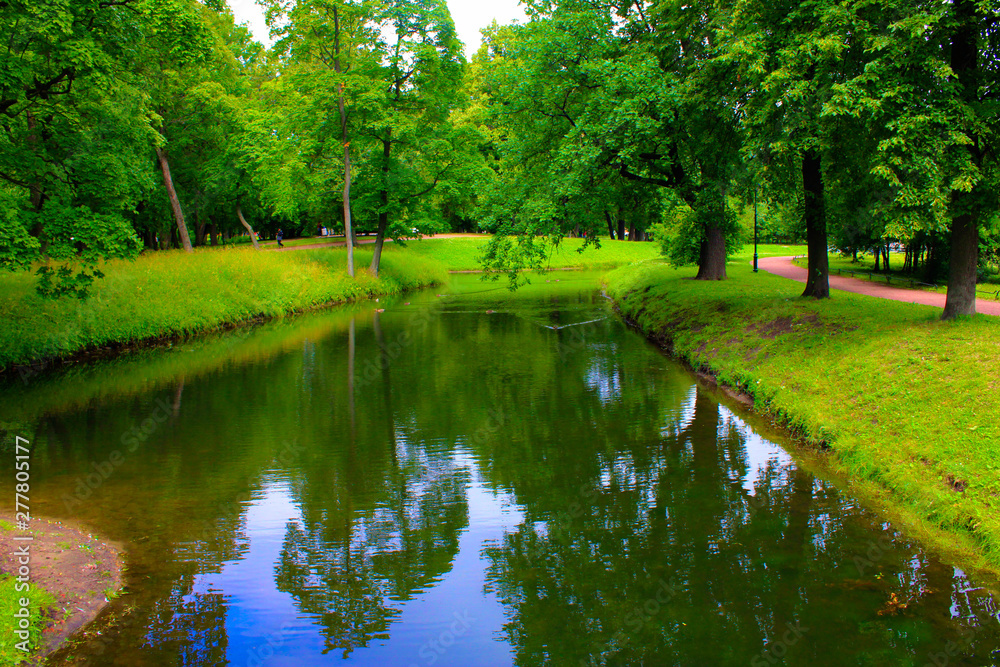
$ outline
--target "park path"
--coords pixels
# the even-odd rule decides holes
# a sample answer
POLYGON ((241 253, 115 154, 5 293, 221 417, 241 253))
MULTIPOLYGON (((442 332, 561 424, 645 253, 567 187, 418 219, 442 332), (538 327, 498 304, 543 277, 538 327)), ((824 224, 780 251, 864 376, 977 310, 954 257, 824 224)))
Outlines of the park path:
MULTIPOLYGON (((945 294, 916 289, 909 289, 877 283, 862 279, 830 274, 829 279, 830 288, 845 291, 903 302, 927 305, 944 308, 946 298, 945 294)), ((807 282, 807 269, 792 264, 793 257, 771 257, 758 259, 758 268, 773 274, 803 283, 807 282)), ((1000 317, 1000 302, 976 299, 976 312, 1000 317)))
MULTIPOLYGON (((287 245, 281 250, 297 250, 333 247, 342 247, 346 244, 342 237, 332 237, 333 239, 340 238, 341 240, 335 240, 318 242, 313 244, 306 244, 293 246, 287 245)), ((452 238, 487 238, 487 236, 482 234, 464 233, 449 233, 445 234, 428 235, 423 238, 447 239, 452 238)), ((362 237, 357 239, 357 245, 370 244, 375 242, 375 237, 362 237)), ((276 242, 270 241, 259 243, 264 249, 278 250, 276 242)), ((421 239, 415 238, 404 239, 410 241, 418 241, 421 239)), ((391 243, 391 238, 386 241, 391 243)))

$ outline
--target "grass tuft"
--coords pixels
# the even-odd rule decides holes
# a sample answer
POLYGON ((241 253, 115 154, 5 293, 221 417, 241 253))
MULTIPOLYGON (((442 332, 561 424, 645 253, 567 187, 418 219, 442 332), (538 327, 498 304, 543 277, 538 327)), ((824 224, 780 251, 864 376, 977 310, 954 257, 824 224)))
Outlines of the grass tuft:
POLYGON ((0 633, 0 665, 17 665, 29 657, 39 644, 43 628, 46 623, 46 613, 56 602, 50 594, 34 585, 29 585, 28 589, 23 591, 17 590, 18 581, 13 577, 0 578, 0 618, 4 618, 4 627, 7 628, 10 622, 15 618, 14 614, 21 610, 20 600, 26 597, 29 601, 27 622, 29 634, 28 645, 30 651, 24 652, 17 647, 22 640, 13 632, 14 626, 0 633))

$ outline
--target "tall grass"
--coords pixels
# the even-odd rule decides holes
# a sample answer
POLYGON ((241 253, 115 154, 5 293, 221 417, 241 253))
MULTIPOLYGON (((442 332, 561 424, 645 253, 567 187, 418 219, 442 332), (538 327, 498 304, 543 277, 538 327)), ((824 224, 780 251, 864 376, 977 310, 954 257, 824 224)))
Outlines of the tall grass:
MULTIPOLYGON (((404 250, 385 255, 379 279, 360 269, 355 280, 346 275, 346 252, 342 248, 258 253, 251 248, 229 248, 192 253, 174 252, 147 253, 133 262, 113 260, 102 267, 106 277, 96 283, 86 301, 72 299, 48 300, 35 294, 33 276, 24 273, 0 275, 0 368, 73 353, 92 347, 129 344, 156 338, 187 335, 259 318, 274 318, 322 304, 372 297, 447 281, 447 271, 441 264, 404 250)), ((366 267, 372 252, 359 249, 356 253, 357 266, 366 267)))

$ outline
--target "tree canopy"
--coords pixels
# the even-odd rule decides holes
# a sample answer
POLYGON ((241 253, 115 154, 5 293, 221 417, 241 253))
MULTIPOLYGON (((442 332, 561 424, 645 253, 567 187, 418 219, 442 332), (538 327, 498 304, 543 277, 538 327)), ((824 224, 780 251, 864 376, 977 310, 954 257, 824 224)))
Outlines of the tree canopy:
POLYGON ((265 0, 273 47, 257 44, 222 0, 133 0, 44 3, 10 0, 0 3, 0 23, 8 49, 0 57, 0 269, 37 272, 42 293, 84 296, 106 258, 134 258, 139 252, 249 240, 283 227, 287 235, 313 235, 321 228, 375 234, 376 252, 369 271, 377 273, 384 240, 449 230, 494 232, 482 261, 487 272, 517 277, 523 268, 538 267, 563 236, 659 241, 672 263, 699 265, 698 279, 724 280, 726 256, 748 239, 738 212, 758 195, 773 218, 766 227, 809 242, 809 297, 829 297, 827 253, 832 247, 851 254, 907 243, 931 277, 949 279, 948 317, 974 312, 975 284, 984 262, 1000 245, 996 140, 998 125, 998 3, 992 0, 929 3, 922 0, 820 0, 816 2, 536 0, 527 3, 528 22, 486 28, 481 49, 467 62, 444 0, 265 0))

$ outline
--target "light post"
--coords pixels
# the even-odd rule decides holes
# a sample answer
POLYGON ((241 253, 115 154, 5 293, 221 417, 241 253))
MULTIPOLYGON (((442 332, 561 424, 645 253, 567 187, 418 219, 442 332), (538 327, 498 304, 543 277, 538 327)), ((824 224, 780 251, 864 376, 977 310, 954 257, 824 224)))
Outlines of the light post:
POLYGON ((754 244, 753 267, 753 272, 758 272, 758 219, 757 196, 757 190, 755 185, 753 198, 754 208, 754 244))

